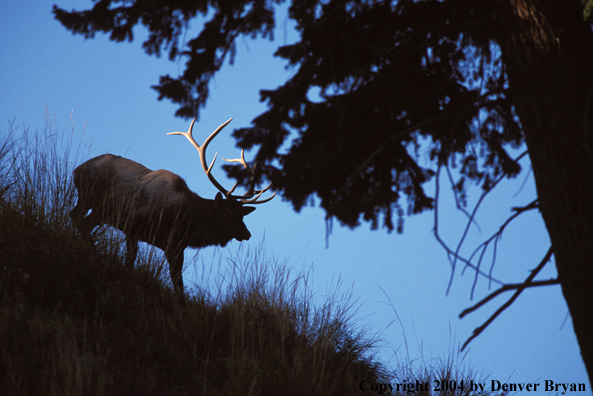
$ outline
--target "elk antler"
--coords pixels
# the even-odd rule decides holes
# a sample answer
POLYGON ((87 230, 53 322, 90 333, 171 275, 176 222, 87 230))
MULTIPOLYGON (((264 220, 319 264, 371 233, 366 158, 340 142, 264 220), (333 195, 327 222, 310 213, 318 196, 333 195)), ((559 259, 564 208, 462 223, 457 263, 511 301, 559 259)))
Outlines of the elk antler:
POLYGON ((180 135, 185 136, 198 151, 202 167, 211 183, 228 198, 238 199, 242 204, 259 204, 267 202, 275 197, 276 192, 270 197, 264 200, 256 201, 260 196, 271 187, 272 183, 262 190, 254 190, 255 180, 254 171, 256 165, 251 169, 246 162, 244 156, 244 148, 242 150, 240 159, 232 159, 228 160, 223 158, 226 162, 238 162, 251 172, 251 185, 249 189, 244 195, 240 196, 231 195, 238 184, 238 180, 231 189, 227 191, 214 177, 211 172, 212 168, 217 157, 216 153, 209 167, 207 166, 206 159, 206 149, 209 144, 218 134, 223 128, 231 122, 232 118, 221 125, 207 138, 201 146, 195 141, 192 134, 193 128, 196 118, 194 118, 191 123, 188 132, 176 132, 166 133, 169 135, 180 135))

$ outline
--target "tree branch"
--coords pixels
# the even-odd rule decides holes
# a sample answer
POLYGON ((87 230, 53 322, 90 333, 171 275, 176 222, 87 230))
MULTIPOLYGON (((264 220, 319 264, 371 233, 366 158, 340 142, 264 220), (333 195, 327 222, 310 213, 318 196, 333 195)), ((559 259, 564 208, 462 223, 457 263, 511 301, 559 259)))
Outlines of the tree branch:
POLYGON ((451 118, 457 117, 456 125, 458 124, 463 116, 479 106, 483 105, 486 98, 495 94, 499 94, 499 92, 494 92, 484 96, 480 96, 473 102, 467 105, 463 108, 459 110, 451 112, 444 112, 433 117, 419 122, 408 127, 402 131, 391 136, 362 162, 357 168, 346 180, 338 191, 336 196, 340 196, 343 192, 350 184, 353 178, 360 174, 372 161, 372 160, 390 145, 411 133, 437 122, 441 122, 451 118))
MULTIPOLYGON (((513 207, 512 210, 516 212, 508 218, 500 227, 498 231, 485 241, 480 244, 474 251, 470 256, 469 259, 471 261, 473 257, 478 251, 482 250, 478 263, 478 268, 479 268, 483 257, 487 248, 490 243, 494 240, 494 248, 491 269, 493 268, 496 259, 496 255, 498 242, 502 236, 503 231, 510 223, 510 222, 516 218, 525 211, 533 209, 538 208, 538 200, 536 199, 527 205, 523 207, 513 207)), ((472 286, 471 296, 470 299, 473 299, 473 296, 477 282, 477 277, 476 277, 472 286)), ((462 271, 462 275, 465 271, 465 267, 462 271)))
POLYGON ((459 315, 460 319, 484 305, 489 301, 501 294, 507 291, 518 289, 524 289, 530 287, 537 287, 558 284, 561 282, 557 279, 550 279, 543 281, 537 281, 528 283, 510 284, 505 285, 490 294, 472 307, 466 309, 459 315))
MULTIPOLYGON (((483 192, 475 206, 472 212, 465 229, 456 249, 454 256, 454 260, 452 264, 452 271, 447 290, 446 294, 448 294, 452 285, 454 275, 456 266, 456 262, 459 255, 459 252, 466 237, 472 222, 476 214, 479 207, 484 199, 496 186, 506 175, 504 172, 499 178, 495 180, 489 188, 483 192)), ((525 151, 517 157, 513 162, 517 162, 526 155, 527 155, 528 151, 525 151)), ((479 265, 477 268, 479 269, 479 265)))
MULTIPOLYGON (((439 166, 437 170, 435 181, 435 198, 434 221, 434 232, 435 238, 447 253, 447 257, 451 266, 453 265, 453 260, 452 262, 451 256, 456 255, 453 251, 445 242, 440 236, 438 230, 438 203, 440 191, 440 181, 439 183, 441 166, 439 166)), ((500 285, 504 285, 504 282, 492 277, 491 274, 487 274, 482 271, 468 260, 458 254, 457 259, 462 262, 468 267, 471 268, 481 275, 487 278, 492 282, 496 283, 500 285)))
MULTIPOLYGON (((460 199, 458 195, 458 190, 457 192, 456 188, 452 188, 456 204, 457 209, 463 213, 468 219, 472 220, 475 225, 477 228, 479 233, 481 233, 481 229, 479 225, 475 219, 472 219, 471 215, 470 215, 460 202, 460 199)), ((453 177, 450 170, 449 165, 445 165, 447 171, 447 175, 451 186, 454 186, 455 184, 453 177)))
POLYGON ((527 278, 524 283, 516 285, 507 285, 488 296, 477 304, 476 305, 465 310, 460 314, 460 318, 462 318, 469 313, 472 312, 499 294, 507 290, 516 289, 516 291, 511 298, 498 309, 485 323, 474 330, 472 335, 466 341, 462 347, 461 351, 475 338, 485 330, 499 315, 515 301, 525 288, 530 287, 549 285, 560 283, 557 279, 546 281, 532 282, 534 278, 549 261, 553 253, 553 248, 552 245, 540 263, 527 278))

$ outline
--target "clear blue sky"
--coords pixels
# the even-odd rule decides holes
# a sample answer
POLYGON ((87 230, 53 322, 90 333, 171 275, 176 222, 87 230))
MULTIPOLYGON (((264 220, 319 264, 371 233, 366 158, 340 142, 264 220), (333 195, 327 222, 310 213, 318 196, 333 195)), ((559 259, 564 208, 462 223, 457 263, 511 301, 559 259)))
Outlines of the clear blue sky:
MULTIPOLYGON (((5 136, 12 120, 16 129, 44 130, 46 107, 58 132, 90 145, 87 158, 108 152, 125 156, 153 169, 168 169, 183 176, 194 191, 207 198, 213 198, 216 191, 207 181, 199 165, 196 151, 183 137, 167 136, 166 132, 187 130, 190 122, 174 117, 175 106, 165 101, 157 102, 157 93, 149 87, 156 84, 160 75, 181 73, 185 65, 147 56, 140 47, 145 31, 136 28, 134 42, 117 44, 100 34, 88 41, 72 35, 51 17, 52 1, 39 0, 32 2, 3 1, 0 5, 0 134, 5 136)), ((297 270, 313 268, 312 286, 321 297, 339 276, 346 288, 352 287, 360 305, 356 317, 358 324, 381 334, 380 360, 396 362, 393 351, 399 349, 398 358, 405 359, 403 344, 406 337, 412 358, 445 358, 453 348, 451 339, 462 342, 511 295, 504 295, 462 320, 458 319, 459 313, 489 293, 487 282, 480 280, 473 303, 469 298, 474 273, 456 274, 451 293, 445 296, 451 270, 446 255, 433 236, 433 212, 406 218, 404 234, 389 234, 384 230, 370 231, 367 223, 352 231, 335 224, 326 250, 324 212, 309 206, 297 215, 283 199, 276 198, 244 219, 253 236, 246 244, 255 248, 263 241, 266 251, 297 270), (403 325, 396 320, 395 309, 403 325)), ((510 382, 585 382, 590 395, 588 380, 560 286, 528 290, 481 335, 472 342, 466 361, 476 369, 490 374, 490 378, 510 382)), ((290 74, 282 62, 271 57, 277 46, 293 41, 296 37, 287 20, 280 20, 275 42, 240 40, 235 65, 226 64, 211 86, 211 97, 194 129, 195 140, 201 140, 231 116, 235 119, 212 145, 212 151, 227 158, 237 157, 239 152, 230 136, 232 129, 247 126, 265 107, 259 100, 259 88, 277 88, 290 74)), ((549 240, 539 213, 534 211, 521 217, 505 234, 500 245, 494 277, 510 283, 523 281, 548 250, 549 240)), ((535 198, 534 182, 526 159, 524 172, 515 180, 504 182, 485 202, 477 217, 482 233, 473 228, 462 252, 467 256, 482 240, 490 236, 511 213, 510 207, 526 205, 535 198)), ((208 266, 213 257, 222 257, 221 269, 216 262, 214 271, 224 271, 225 259, 241 246, 235 240, 224 249, 209 248, 198 252, 186 250, 185 284, 200 283, 201 260, 208 266)), ((454 206, 448 189, 444 189, 440 212, 440 233, 452 247, 457 245, 466 219, 454 206)), ((57 0, 59 6, 68 9, 92 6, 90 1, 57 0)), ((556 276, 554 264, 549 265, 537 279, 548 279, 556 276)), ((470 204, 474 203, 481 190, 474 187, 470 204)), ((224 180, 222 169, 218 167, 214 171, 218 180, 224 180)))

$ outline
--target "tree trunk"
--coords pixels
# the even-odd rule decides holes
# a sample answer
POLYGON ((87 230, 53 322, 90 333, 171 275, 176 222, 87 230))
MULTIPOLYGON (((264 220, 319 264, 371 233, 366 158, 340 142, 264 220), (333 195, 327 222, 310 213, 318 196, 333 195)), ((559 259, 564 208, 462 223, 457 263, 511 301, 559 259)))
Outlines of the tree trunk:
POLYGON ((574 328, 591 383, 593 376, 593 201, 593 56, 593 32, 582 16, 583 7, 578 0, 495 0, 499 24, 495 29, 510 83, 510 92, 523 128, 533 168, 541 212, 552 242, 561 287, 571 314, 574 328))

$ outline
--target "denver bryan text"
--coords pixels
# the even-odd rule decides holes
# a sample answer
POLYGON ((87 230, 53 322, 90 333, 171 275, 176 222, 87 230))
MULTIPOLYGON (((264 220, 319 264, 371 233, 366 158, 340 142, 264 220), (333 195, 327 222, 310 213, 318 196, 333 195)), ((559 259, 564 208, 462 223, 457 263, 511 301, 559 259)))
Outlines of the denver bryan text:
POLYGON ((544 380, 543 389, 538 388, 542 386, 540 383, 503 383, 497 380, 491 380, 491 391, 494 392, 500 391, 507 392, 535 392, 539 391, 552 392, 556 392, 559 394, 564 395, 568 392, 577 392, 586 391, 586 383, 556 383, 551 380, 544 380))

